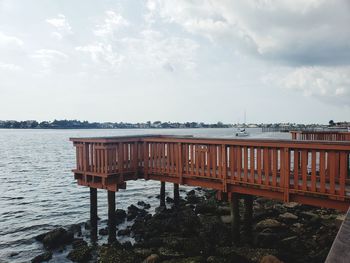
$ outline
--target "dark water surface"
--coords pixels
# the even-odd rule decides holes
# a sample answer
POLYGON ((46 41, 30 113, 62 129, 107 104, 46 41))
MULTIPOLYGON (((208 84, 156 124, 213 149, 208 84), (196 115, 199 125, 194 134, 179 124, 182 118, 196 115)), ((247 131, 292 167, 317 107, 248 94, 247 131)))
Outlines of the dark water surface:
MULTIPOLYGON (((75 152, 68 137, 111 136, 146 134, 159 134, 192 135, 199 137, 209 137, 230 138, 234 137, 234 129, 185 129, 129 130, 125 129, 121 130, 0 130, 0 262, 27 262, 44 251, 41 243, 34 241, 35 236, 53 228, 87 221, 89 217, 89 189, 77 185, 70 170, 75 167, 75 152)), ((127 189, 118 192, 116 202, 118 208, 126 209, 130 205, 142 200, 151 203, 153 210, 160 200, 155 198, 159 191, 159 182, 139 180, 127 182, 127 189)), ((106 191, 99 190, 98 195, 99 216, 101 220, 101 225, 106 223, 107 213, 106 191)), ((261 133, 261 129, 248 129, 251 138, 289 138, 289 134, 277 133, 261 133)), ((63 255, 55 254, 51 262, 68 262, 63 255)))

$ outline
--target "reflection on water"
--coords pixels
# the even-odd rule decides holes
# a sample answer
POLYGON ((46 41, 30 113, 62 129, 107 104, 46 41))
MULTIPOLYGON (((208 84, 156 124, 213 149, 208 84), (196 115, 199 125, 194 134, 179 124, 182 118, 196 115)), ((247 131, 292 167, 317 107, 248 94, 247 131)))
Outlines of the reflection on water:
MULTIPOLYGON (((154 134, 192 135, 198 137, 234 138, 235 129, 186 129, 124 130, 0 130, 0 259, 12 262, 26 262, 38 254, 42 252, 42 245, 33 239, 36 235, 59 226, 66 226, 70 224, 83 222, 89 219, 89 188, 77 187, 71 171, 75 164, 75 152, 69 137, 110 136, 154 134)), ((153 209, 159 203, 155 197, 159 190, 159 182, 139 180, 126 183, 128 188, 117 193, 117 207, 124 209, 129 205, 138 201, 144 200, 151 204, 153 209)), ((250 134, 250 138, 289 138, 289 134, 279 133, 261 133, 261 129, 247 129, 250 134)), ((98 191, 99 215, 102 219, 99 224, 105 224, 107 215, 106 191, 98 191)), ((53 262, 60 262, 65 261, 65 257, 54 257, 53 262)), ((168 193, 172 190, 168 188, 168 193)))

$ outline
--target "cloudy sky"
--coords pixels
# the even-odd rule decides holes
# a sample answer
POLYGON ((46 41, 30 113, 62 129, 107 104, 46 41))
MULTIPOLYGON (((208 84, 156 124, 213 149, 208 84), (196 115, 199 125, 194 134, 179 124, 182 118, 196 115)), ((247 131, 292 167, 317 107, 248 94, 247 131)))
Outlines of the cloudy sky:
POLYGON ((173 1, 151 0, 147 1, 127 0, 122 1, 102 0, 0 0, 0 119, 27 119, 48 120, 69 118, 93 121, 127 121, 132 122, 161 120, 166 121, 242 122, 245 109, 248 122, 275 122, 326 123, 330 120, 350 120, 350 0, 205 0, 199 1, 181 0, 173 1))

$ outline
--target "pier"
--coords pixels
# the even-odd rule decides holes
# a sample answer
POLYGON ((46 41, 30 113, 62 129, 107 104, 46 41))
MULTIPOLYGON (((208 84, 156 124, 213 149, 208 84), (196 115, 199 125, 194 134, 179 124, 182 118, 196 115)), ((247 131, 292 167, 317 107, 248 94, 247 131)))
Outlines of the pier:
POLYGON ((76 168, 72 171, 79 185, 90 187, 92 234, 96 237, 97 229, 97 196, 96 189, 104 189, 108 191, 109 239, 111 243, 115 238, 115 193, 120 189, 126 189, 127 181, 142 179, 160 181, 160 206, 165 206, 165 183, 172 183, 174 187, 174 202, 178 204, 179 194, 179 185, 196 186, 218 190, 218 198, 226 195, 231 202, 233 221, 233 233, 235 239, 239 239, 237 231, 239 227, 239 198, 245 198, 245 223, 248 228, 252 212, 252 196, 260 196, 286 202, 292 202, 346 211, 350 204, 350 189, 349 164, 350 142, 344 141, 269 140, 247 139, 227 139, 162 136, 149 136, 117 137, 93 138, 70 138, 76 149, 76 168))

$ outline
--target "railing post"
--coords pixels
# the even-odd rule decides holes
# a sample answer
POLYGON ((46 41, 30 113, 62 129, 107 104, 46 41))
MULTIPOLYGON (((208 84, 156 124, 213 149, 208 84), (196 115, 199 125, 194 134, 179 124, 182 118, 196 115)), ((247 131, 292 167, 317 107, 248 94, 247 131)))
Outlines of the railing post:
POLYGON ((183 167, 182 150, 182 143, 178 143, 178 169, 177 169, 179 177, 179 184, 183 184, 183 167))
POLYGON ((97 221, 98 217, 97 212, 97 189, 95 188, 91 188, 90 186, 90 216, 91 234, 91 238, 92 242, 95 242, 97 239, 97 221))
POLYGON ((108 237, 108 241, 109 243, 113 243, 116 239, 116 227, 115 212, 116 208, 115 203, 115 192, 113 191, 108 191, 108 232, 109 236, 108 237))
POLYGON ((166 206, 165 203, 165 182, 161 181, 160 192, 160 207, 164 207, 166 206))
POLYGON ((146 142, 143 143, 144 151, 144 169, 143 167, 144 173, 144 177, 147 181, 148 179, 148 170, 149 160, 148 143, 146 142))
POLYGON ((283 185, 284 191, 284 200, 285 202, 289 202, 289 194, 290 176, 290 153, 289 148, 285 148, 283 149, 284 153, 284 160, 282 160, 284 163, 284 170, 283 174, 284 178, 284 187, 283 185))
POLYGON ((224 143, 221 147, 221 149, 222 163, 220 164, 222 167, 221 172, 222 170, 222 176, 223 188, 223 192, 227 192, 227 161, 226 146, 224 143))

